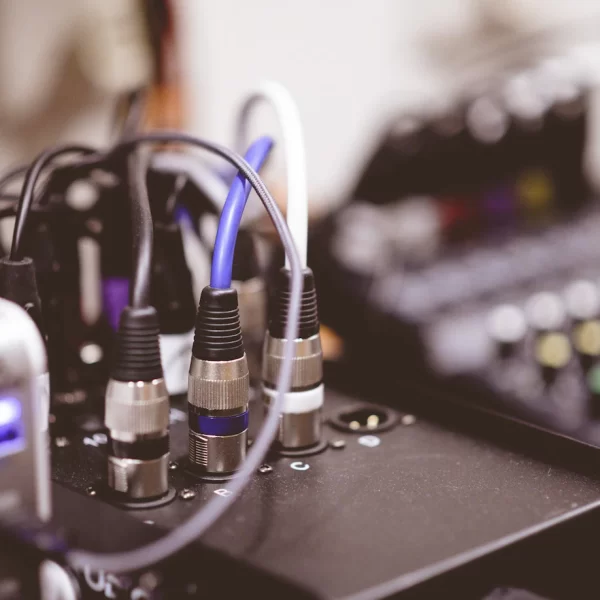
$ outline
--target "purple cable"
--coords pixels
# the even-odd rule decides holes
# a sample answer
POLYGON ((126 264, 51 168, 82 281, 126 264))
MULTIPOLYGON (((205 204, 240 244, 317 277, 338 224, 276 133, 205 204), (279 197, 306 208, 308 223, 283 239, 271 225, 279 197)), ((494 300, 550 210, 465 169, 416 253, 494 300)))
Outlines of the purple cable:
MULTIPOLYGON (((244 209, 252 188, 244 176, 238 173, 234 179, 222 210, 217 232, 212 262, 210 286, 217 289, 227 289, 231 287, 233 261, 236 241, 244 209)), ((249 147, 244 157, 250 166, 257 172, 262 166, 273 146, 273 140, 266 136, 258 139, 249 147)))

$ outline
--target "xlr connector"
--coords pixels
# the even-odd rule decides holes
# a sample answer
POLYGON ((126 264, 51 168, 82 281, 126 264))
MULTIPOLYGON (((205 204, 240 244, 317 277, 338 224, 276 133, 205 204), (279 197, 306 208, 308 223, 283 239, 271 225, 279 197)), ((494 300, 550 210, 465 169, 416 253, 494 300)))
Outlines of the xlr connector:
POLYGON ((237 292, 233 289, 218 289, 207 286, 202 292, 197 315, 195 336, 190 367, 188 391, 189 435, 189 462, 191 470, 201 475, 227 475, 237 470, 245 458, 247 446, 249 383, 249 372, 241 332, 237 292))
POLYGON ((158 314, 153 307, 139 308, 126 307, 122 314, 117 338, 115 362, 106 391, 105 424, 109 431, 108 486, 126 501, 132 502, 156 499, 168 494, 169 434, 169 397, 163 377, 160 355, 158 314))
POLYGON ((301 303, 298 335, 296 339, 290 340, 285 339, 285 326, 288 317, 290 297, 290 271, 282 268, 278 273, 273 297, 270 304, 269 329, 265 339, 263 359, 263 396, 267 410, 276 395, 275 390, 287 344, 294 344, 294 355, 290 391, 286 394, 282 413, 277 441, 284 450, 295 450, 306 449, 316 446, 321 441, 322 429, 322 409, 324 397, 323 374, 323 359, 320 338, 317 299, 313 273, 307 267, 304 271, 304 284, 301 303))

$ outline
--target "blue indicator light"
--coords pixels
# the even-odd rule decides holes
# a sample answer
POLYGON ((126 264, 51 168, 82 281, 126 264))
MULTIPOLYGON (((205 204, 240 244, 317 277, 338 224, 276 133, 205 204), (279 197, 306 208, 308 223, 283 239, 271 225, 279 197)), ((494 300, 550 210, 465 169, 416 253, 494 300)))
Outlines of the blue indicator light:
POLYGON ((240 433, 248 428, 248 411, 237 415, 221 417, 213 417, 197 415, 194 429, 199 433, 210 435, 225 436, 234 435, 240 433))
POLYGON ((14 397, 0 397, 0 458, 7 455, 21 451, 25 446, 25 440, 23 423, 22 418, 22 407, 20 402, 14 397))

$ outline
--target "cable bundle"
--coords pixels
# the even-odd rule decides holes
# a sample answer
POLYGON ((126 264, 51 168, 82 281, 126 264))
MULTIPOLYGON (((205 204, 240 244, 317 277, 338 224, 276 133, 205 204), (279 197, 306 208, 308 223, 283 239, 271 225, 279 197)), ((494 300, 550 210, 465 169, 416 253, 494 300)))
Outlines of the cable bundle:
MULTIPOLYGON (((132 204, 131 211, 134 246, 134 271, 130 296, 131 310, 142 310, 146 322, 149 303, 152 256, 152 221, 145 178, 146 165, 136 151, 139 147, 170 143, 190 145, 219 156, 238 170, 224 205, 218 229, 212 264, 211 288, 223 290, 230 288, 235 244, 243 211, 251 189, 255 190, 271 219, 284 247, 289 274, 289 300, 284 332, 286 338, 292 340, 297 338, 303 285, 303 268, 306 262, 306 207, 303 154, 297 163, 302 173, 300 181, 288 172, 289 185, 294 191, 288 194, 288 223, 294 223, 292 228, 286 223, 277 205, 257 173, 271 150, 273 143, 269 137, 260 138, 250 146, 244 158, 220 145, 178 131, 159 131, 127 137, 107 152, 102 153, 84 146, 62 146, 44 152, 27 168, 16 211, 16 222, 11 250, 11 260, 22 259, 22 241, 37 182, 44 169, 59 157, 71 154, 83 154, 84 158, 74 163, 91 165, 107 160, 128 158, 132 204)), ((100 554, 79 550, 68 551, 67 558, 74 567, 115 572, 131 572, 145 568, 169 557, 200 536, 218 520, 246 485, 261 463, 278 431, 280 415, 292 377, 294 349, 290 344, 285 349, 277 379, 276 394, 262 428, 236 475, 229 484, 230 496, 212 499, 184 524, 158 540, 133 551, 110 554, 100 554)), ((25 171, 21 168, 6 175, 0 182, 0 187, 25 171)), ((247 112, 245 108, 240 122, 245 120, 247 112)))

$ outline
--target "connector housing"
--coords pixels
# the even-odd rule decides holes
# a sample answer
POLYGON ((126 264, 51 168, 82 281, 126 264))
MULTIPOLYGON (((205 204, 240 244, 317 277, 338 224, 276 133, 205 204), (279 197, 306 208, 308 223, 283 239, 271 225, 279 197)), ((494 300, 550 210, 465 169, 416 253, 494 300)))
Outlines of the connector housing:
POLYGON ((189 436, 189 464, 191 470, 200 474, 228 474, 238 469, 246 456, 248 421, 249 375, 247 360, 243 346, 238 306, 237 292, 233 289, 224 290, 206 287, 202 293, 197 317, 196 332, 190 368, 188 390, 189 436))
POLYGON ((304 282, 299 318, 298 335, 296 339, 291 340, 285 339, 285 328, 289 314, 291 274, 289 270, 281 268, 275 282, 275 289, 270 305, 269 330, 264 341, 262 366, 263 374, 263 396, 266 411, 276 397, 275 390, 284 359, 286 349, 290 343, 294 346, 290 391, 285 395, 277 440, 280 447, 284 449, 297 450, 316 446, 320 442, 322 433, 322 409, 324 397, 323 374, 323 359, 319 329, 318 309, 316 291, 312 271, 308 268, 303 272, 304 282))
POLYGON ((155 308, 128 308, 122 312, 116 347, 116 359, 106 391, 105 416, 105 425, 109 431, 110 439, 108 462, 108 486, 125 500, 134 502, 152 500, 166 495, 168 490, 169 436, 169 396, 163 377, 160 355, 158 317, 155 308))

